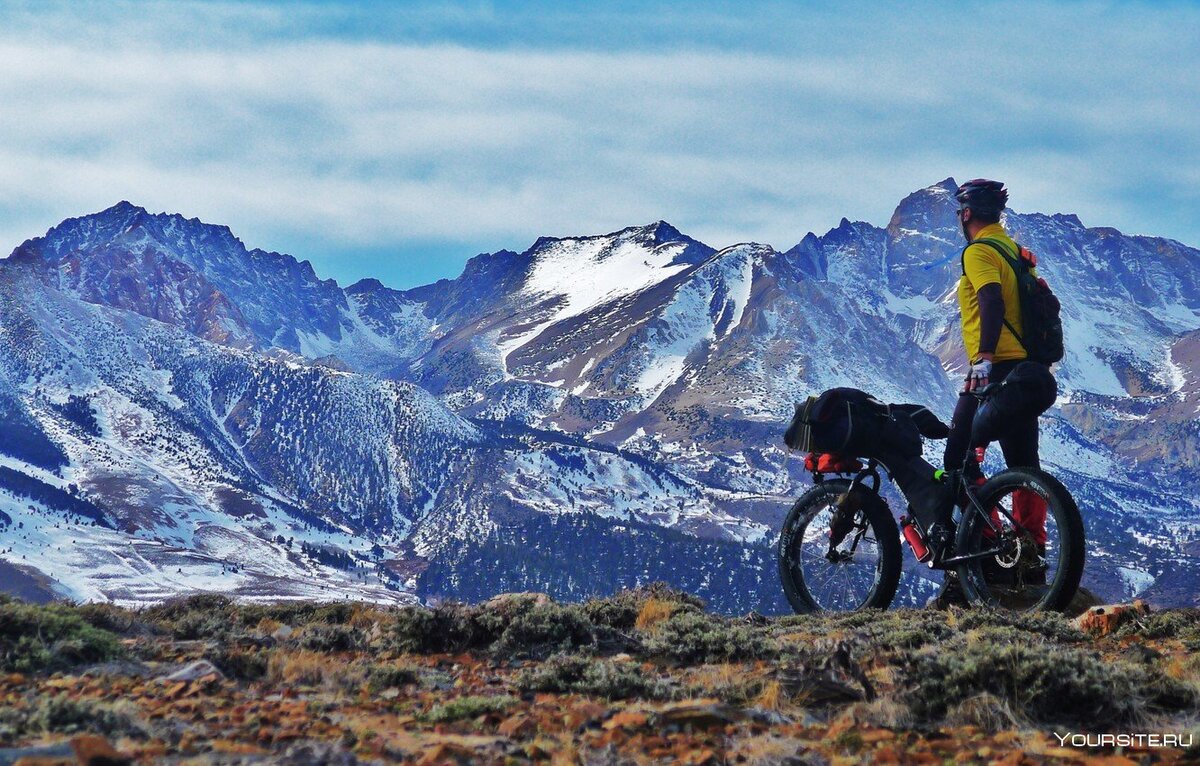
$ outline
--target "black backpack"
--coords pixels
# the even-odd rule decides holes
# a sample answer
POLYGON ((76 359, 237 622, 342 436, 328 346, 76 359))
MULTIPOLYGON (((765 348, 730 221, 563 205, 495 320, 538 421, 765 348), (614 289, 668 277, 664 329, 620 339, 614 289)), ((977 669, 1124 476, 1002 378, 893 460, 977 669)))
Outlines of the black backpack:
MULTIPOLYGON (((1024 349, 1029 360, 1048 365, 1061 361, 1064 355, 1064 334, 1060 315, 1061 304, 1044 279, 1035 276, 1031 270, 1036 264, 1036 259, 1030 251, 1018 245, 1018 257, 1014 259, 1002 242, 992 239, 980 239, 970 243, 987 245, 996 251, 1013 269, 1016 276, 1023 334, 1018 334, 1005 317, 1004 324, 1024 349)), ((965 276, 965 247, 963 253, 963 273, 965 276)))

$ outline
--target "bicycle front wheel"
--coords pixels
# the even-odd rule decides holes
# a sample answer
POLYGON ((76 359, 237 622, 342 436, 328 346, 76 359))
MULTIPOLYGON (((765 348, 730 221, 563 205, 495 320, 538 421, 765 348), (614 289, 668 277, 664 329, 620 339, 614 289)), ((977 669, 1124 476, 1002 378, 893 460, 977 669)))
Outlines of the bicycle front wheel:
POLYGON ((851 483, 843 480, 830 480, 818 484, 798 499, 785 520, 778 547, 779 572, 787 599, 797 614, 819 611, 850 611, 868 608, 888 608, 894 596, 900 579, 901 553, 898 529, 884 502, 875 493, 859 486, 848 502, 845 497, 851 483), (842 538, 831 547, 831 532, 842 538))
POLYGON ((997 474, 978 489, 977 499, 986 513, 969 506, 960 522, 956 542, 956 555, 969 556, 957 568, 966 598, 971 602, 1015 611, 1064 610, 1078 590, 1084 564, 1085 534, 1082 519, 1075 501, 1061 482, 1037 468, 1014 468, 997 474))

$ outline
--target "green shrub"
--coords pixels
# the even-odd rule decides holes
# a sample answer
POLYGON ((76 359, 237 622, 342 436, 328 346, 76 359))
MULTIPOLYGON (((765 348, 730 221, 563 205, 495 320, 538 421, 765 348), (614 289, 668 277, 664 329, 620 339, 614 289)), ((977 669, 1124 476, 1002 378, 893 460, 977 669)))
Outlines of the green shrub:
POLYGON ((83 620, 94 627, 124 636, 145 635, 152 633, 151 627, 139 620, 133 611, 119 607, 109 603, 86 603, 75 607, 76 614, 83 620))
POLYGON ((68 668, 80 664, 106 661, 121 656, 122 649, 117 637, 107 631, 98 629, 82 620, 72 606, 58 604, 35 605, 12 601, 0 602, 0 671, 36 672, 68 668))
POLYGON ((426 715, 426 719, 432 722, 448 722, 477 717, 488 714, 501 713, 516 704, 517 700, 510 696, 466 696, 437 705, 426 715))
POLYGON ((702 599, 672 588, 665 583, 657 582, 636 588, 623 590, 609 597, 587 601, 582 606, 585 615, 592 623, 625 631, 632 630, 645 602, 652 599, 678 604, 682 610, 695 611, 704 609, 706 605, 702 599))
POLYGON ((94 703, 73 701, 63 697, 38 700, 29 707, 17 709, 13 708, 0 711, 0 741, 11 742, 31 735, 92 733, 112 738, 127 737, 146 738, 146 729, 130 715, 122 710, 120 705, 108 706, 94 703))
POLYGON ((820 612, 809 614, 787 615, 774 621, 775 628, 785 632, 804 631, 824 634, 853 631, 872 624, 882 619, 911 613, 903 610, 888 611, 870 609, 850 612, 820 612))
POLYGON ((442 604, 431 609, 423 607, 406 607, 398 610, 396 622, 391 626, 389 645, 398 651, 416 653, 437 653, 457 651, 488 646, 495 637, 492 631, 479 623, 472 609, 459 604, 442 604))
POLYGON ((936 648, 901 656, 897 661, 900 672, 897 687, 905 690, 901 696, 920 717, 940 718, 950 709, 982 693, 992 694, 1017 714, 1041 723, 1084 724, 1096 728, 1135 721, 1148 712, 1185 710, 1196 703, 1192 690, 1175 680, 1125 662, 1111 663, 1079 650, 1046 644, 1032 645, 1025 642, 957 641, 936 648))
POLYGON ((596 638, 592 624, 578 607, 552 604, 534 606, 516 613, 507 621, 492 647, 493 651, 504 655, 543 656, 553 651, 595 645, 596 638))
POLYGON ((236 630, 236 624, 232 623, 226 615, 197 611, 181 615, 177 620, 163 624, 174 638, 180 640, 228 640, 236 630))
POLYGON ((302 648, 320 652, 350 651, 359 647, 362 642, 362 638, 356 630, 347 626, 338 624, 315 624, 305 627, 296 639, 296 643, 302 648))
POLYGON ((232 613, 234 602, 228 596, 212 593, 202 593, 189 596, 169 599, 157 605, 147 608, 141 612, 142 616, 149 621, 163 623, 173 623, 185 616, 196 613, 209 614, 220 614, 227 617, 232 613))
POLYGON ((413 607, 398 610, 396 622, 391 626, 388 645, 401 652, 438 653, 477 649, 486 649, 503 656, 541 656, 556 650, 594 645, 597 640, 596 630, 580 607, 572 605, 542 604, 527 601, 488 606, 469 607, 457 604, 440 605, 432 609, 413 607))
POLYGON ((330 602, 291 601, 269 604, 249 604, 239 605, 237 609, 237 618, 243 626, 252 627, 264 620, 270 620, 295 627, 314 624, 333 625, 344 625, 348 623, 355 612, 356 604, 349 602, 330 602))
POLYGON ((725 619, 699 612, 685 611, 676 614, 655 626, 645 643, 645 655, 668 659, 683 663, 708 663, 773 658, 780 652, 776 641, 767 637, 764 631, 751 626, 734 624, 725 619))
POLYGON ((205 654, 206 658, 211 662, 228 677, 239 681, 252 682, 260 680, 267 675, 269 663, 269 655, 266 650, 256 649, 245 649, 234 647, 221 647, 205 654))
POLYGON ((1137 637, 1148 639, 1158 639, 1171 638, 1178 639, 1186 643, 1200 641, 1200 609, 1191 608, 1162 611, 1146 615, 1123 625, 1114 634, 1118 639, 1137 637))
POLYGON ((648 675, 637 665, 570 655, 556 655, 540 665, 523 670, 516 678, 517 689, 528 692, 574 693, 614 700, 631 698, 664 699, 673 696, 670 685, 648 675))
POLYGON ((882 612, 871 610, 839 615, 829 615, 822 620, 828 626, 827 633, 848 633, 860 638, 877 652, 891 652, 908 649, 914 649, 930 644, 936 644, 949 640, 957 634, 948 622, 945 612, 921 610, 898 610, 882 612))
POLYGON ((405 686, 416 684, 421 680, 417 671, 412 668, 389 665, 373 665, 368 669, 367 676, 368 691, 375 693, 391 688, 401 688, 405 686))
POLYGON ((982 627, 1009 627, 1060 643, 1074 643, 1086 641, 1087 637, 1075 627, 1073 623, 1060 614, 1051 612, 1016 612, 1005 610, 991 610, 979 608, 974 608, 956 614, 957 626, 963 632, 982 627))

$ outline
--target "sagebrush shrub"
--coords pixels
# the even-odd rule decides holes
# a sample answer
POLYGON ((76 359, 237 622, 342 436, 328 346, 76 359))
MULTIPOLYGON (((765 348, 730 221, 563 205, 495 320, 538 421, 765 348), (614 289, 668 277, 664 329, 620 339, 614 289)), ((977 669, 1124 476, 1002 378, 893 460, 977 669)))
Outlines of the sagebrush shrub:
POLYGON ((117 637, 108 631, 96 628, 84 621, 71 606, 58 604, 35 605, 12 601, 0 602, 0 671, 35 672, 63 669, 80 664, 106 661, 121 656, 123 652, 117 637))
POLYGON ((1132 664, 1107 662, 1095 655, 1071 648, 1006 641, 958 641, 932 649, 900 656, 897 660, 901 697, 922 717, 939 718, 952 708, 985 692, 1008 704, 1015 713, 1040 723, 1084 724, 1094 727, 1133 723, 1151 712, 1186 710, 1197 702, 1191 689, 1177 681, 1132 664))
POLYGON ((673 695, 670 686, 649 674, 637 665, 574 655, 557 655, 537 666, 523 670, 516 678, 517 687, 523 691, 566 693, 574 693, 614 700, 631 698, 664 699, 673 695))
POLYGON ((766 636, 763 630, 752 626, 735 624, 725 619, 699 612, 684 611, 675 614, 668 619, 657 624, 652 634, 645 640, 645 655, 686 663, 708 663, 770 658, 778 655, 778 644, 766 636))

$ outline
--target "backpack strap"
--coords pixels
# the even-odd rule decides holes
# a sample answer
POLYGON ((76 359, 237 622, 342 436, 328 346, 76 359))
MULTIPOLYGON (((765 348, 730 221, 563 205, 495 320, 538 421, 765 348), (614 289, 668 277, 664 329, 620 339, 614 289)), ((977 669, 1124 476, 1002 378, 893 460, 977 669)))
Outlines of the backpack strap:
MULTIPOLYGON (((965 276, 965 252, 971 245, 978 244, 986 245, 997 252, 1012 268, 1015 274, 1019 274, 1020 248, 1019 244, 1016 259, 1009 253, 1006 246, 999 240, 987 238, 972 241, 962 250, 962 263, 963 275, 965 276)), ((1011 323, 1006 317, 1002 318, 1003 324, 1026 352, 1028 357, 1028 349, 1020 334, 1016 332, 1011 323)))

